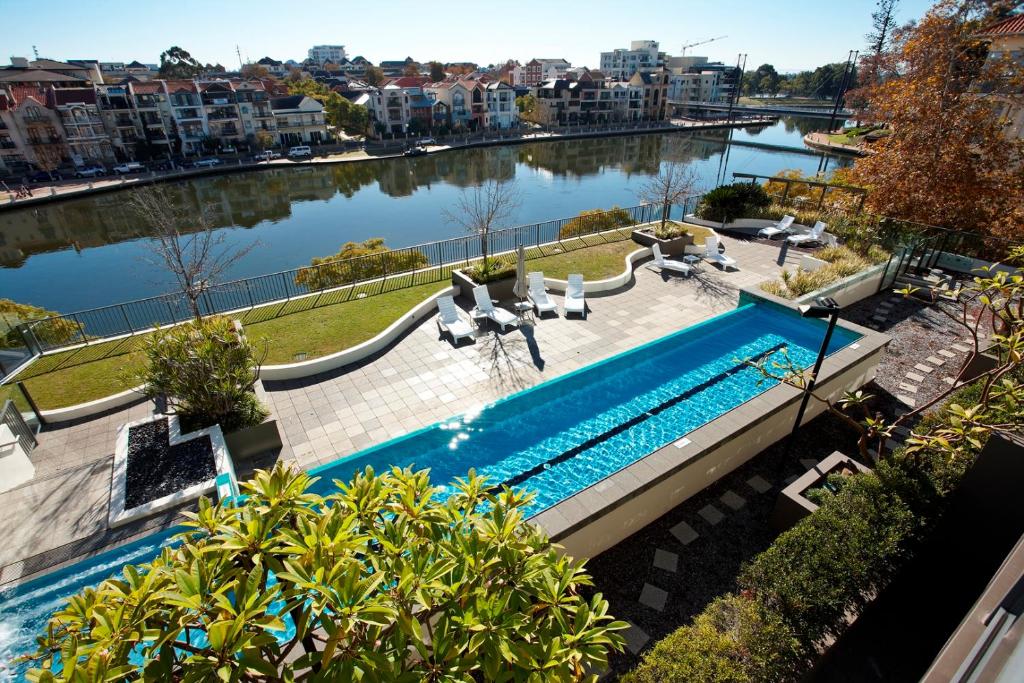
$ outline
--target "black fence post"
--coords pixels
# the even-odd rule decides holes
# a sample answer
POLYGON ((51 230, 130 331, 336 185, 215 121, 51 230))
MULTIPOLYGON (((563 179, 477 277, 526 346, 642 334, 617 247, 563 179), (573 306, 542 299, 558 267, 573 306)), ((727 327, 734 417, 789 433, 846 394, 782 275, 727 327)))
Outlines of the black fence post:
POLYGON ((84 327, 81 323, 76 314, 73 317, 79 329, 80 334, 82 337, 84 343, 88 346, 88 340, 86 336, 84 331, 84 327))
POLYGON ((119 304, 119 308, 124 318, 130 334, 134 334, 134 329, 132 325, 125 309, 124 304, 119 304))

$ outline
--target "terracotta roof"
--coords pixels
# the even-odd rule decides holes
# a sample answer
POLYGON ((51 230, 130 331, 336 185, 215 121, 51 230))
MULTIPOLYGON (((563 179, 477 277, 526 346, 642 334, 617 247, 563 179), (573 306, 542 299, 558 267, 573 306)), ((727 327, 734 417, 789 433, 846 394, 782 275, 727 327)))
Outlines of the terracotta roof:
POLYGON ((168 91, 172 93, 183 92, 195 93, 197 90, 194 82, 186 80, 166 80, 168 91))
POLYGON ((29 98, 33 99, 41 105, 45 106, 46 102, 46 90, 35 86, 27 85, 11 85, 8 89, 14 100, 15 105, 19 105, 29 98))
POLYGON ((430 81, 429 78, 424 76, 402 76, 404 77, 393 78, 386 81, 385 85, 393 85, 401 88, 412 87, 419 87, 430 81))
POLYGON ((135 94, 152 94, 161 93, 163 90, 161 82, 157 81, 150 81, 144 82, 140 81, 133 84, 132 87, 135 94))
POLYGON ((1024 14, 1017 14, 1006 19, 982 31, 978 34, 984 36, 1005 35, 1024 34, 1024 14))

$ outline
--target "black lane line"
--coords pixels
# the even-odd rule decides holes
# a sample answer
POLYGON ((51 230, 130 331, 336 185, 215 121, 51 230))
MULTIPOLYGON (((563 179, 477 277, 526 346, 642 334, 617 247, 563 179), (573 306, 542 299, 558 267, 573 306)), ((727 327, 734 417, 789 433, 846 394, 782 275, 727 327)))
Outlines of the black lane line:
MULTIPOLYGON (((605 440, 613 437, 671 408, 748 367, 746 363, 741 363, 720 374, 713 377, 654 407, 649 410, 611 428, 560 454, 521 473, 490 487, 490 491, 497 491, 504 487, 513 487, 523 483, 532 477, 555 465, 559 464, 595 446, 605 440)), ((780 343, 748 359, 752 362, 757 362, 786 347, 787 343, 780 343)))

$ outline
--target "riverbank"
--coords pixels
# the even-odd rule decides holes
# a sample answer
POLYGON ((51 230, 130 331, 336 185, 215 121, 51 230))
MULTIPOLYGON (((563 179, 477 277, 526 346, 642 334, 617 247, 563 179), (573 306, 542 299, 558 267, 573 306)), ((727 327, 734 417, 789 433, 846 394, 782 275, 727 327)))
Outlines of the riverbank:
POLYGON ((803 139, 805 144, 810 147, 817 150, 857 156, 863 156, 870 153, 868 149, 861 145, 852 145, 836 142, 826 133, 808 133, 803 139))
MULTIPOLYGON (((267 162, 243 162, 240 158, 236 164, 226 163, 208 168, 149 173, 141 176, 102 179, 34 188, 34 196, 17 199, 9 192, 0 192, 0 210, 20 208, 145 186, 156 183, 271 169, 363 162, 403 157, 406 146, 415 139, 371 143, 370 148, 298 161, 284 158, 267 162)), ((450 139, 444 144, 426 146, 427 155, 462 149, 565 140, 733 128, 770 125, 776 121, 777 117, 763 116, 739 121, 698 121, 679 119, 657 124, 648 123, 634 126, 588 127, 570 127, 566 130, 508 134, 496 133, 490 138, 486 132, 479 138, 450 139)))

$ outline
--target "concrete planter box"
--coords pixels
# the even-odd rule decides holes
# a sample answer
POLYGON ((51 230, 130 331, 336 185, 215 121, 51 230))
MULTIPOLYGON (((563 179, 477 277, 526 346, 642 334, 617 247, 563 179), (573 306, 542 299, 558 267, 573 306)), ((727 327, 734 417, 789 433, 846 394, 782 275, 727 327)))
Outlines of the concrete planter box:
POLYGON ((999 365, 1000 361, 996 353, 989 350, 984 350, 968 360, 964 369, 961 379, 964 382, 969 382, 982 374, 991 370, 999 365))
POLYGON ((779 495, 772 516, 772 525, 779 532, 785 531, 820 507, 805 496, 807 491, 825 482, 829 475, 845 470, 868 473, 872 470, 840 452, 836 451, 827 457, 783 490, 779 495))
MULTIPOLYGON (((507 301, 516 298, 513 291, 516 279, 512 276, 499 280, 487 283, 488 290, 492 299, 500 301, 507 301)), ((452 270, 452 281, 453 285, 460 288, 461 293, 472 299, 472 290, 480 284, 473 281, 463 270, 452 270)))
POLYGON ((234 459, 248 458, 267 451, 282 448, 283 444, 276 419, 269 419, 260 424, 238 430, 224 435, 225 444, 234 459))
POLYGON ((682 235, 678 237, 669 239, 662 239, 657 237, 654 233, 654 227, 637 229, 633 230, 631 235, 634 242, 647 247, 651 247, 655 244, 659 245, 661 251, 664 256, 676 256, 686 253, 687 247, 692 246, 694 242, 693 236, 688 234, 682 235))

